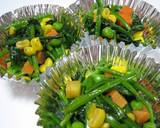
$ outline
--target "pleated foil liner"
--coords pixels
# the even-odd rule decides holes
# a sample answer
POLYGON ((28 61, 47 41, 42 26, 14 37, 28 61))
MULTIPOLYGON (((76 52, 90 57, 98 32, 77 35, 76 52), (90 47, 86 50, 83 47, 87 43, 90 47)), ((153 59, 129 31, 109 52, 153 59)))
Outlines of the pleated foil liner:
MULTIPOLYGON (((104 5, 115 5, 126 6, 124 5, 131 7, 135 12, 141 19, 141 20, 150 25, 153 27, 153 30, 155 33, 154 37, 156 45, 158 48, 160 45, 160 17, 160 13, 154 6, 150 4, 145 1, 141 0, 103 0, 104 5)), ((70 5, 69 9, 73 12, 78 12, 80 10, 86 10, 86 11, 90 9, 92 5, 92 4, 96 2, 96 0, 77 0, 76 2, 70 5)), ((148 38, 150 38, 149 36, 148 38)))
MULTIPOLYGON (((57 5, 47 4, 37 4, 39 5, 35 5, 25 6, 12 11, 6 13, 0 17, 0 44, 5 43, 4 40, 6 38, 5 27, 12 23, 14 20, 25 19, 25 18, 27 19, 31 17, 43 14, 45 14, 49 13, 55 15, 58 19, 60 15, 60 12, 65 11, 71 13, 72 13, 73 17, 75 20, 75 22, 79 22, 78 17, 75 15, 73 13, 70 8, 66 9, 57 5)), ((26 82, 26 81, 22 79, 20 80, 16 80, 16 78, 14 75, 12 78, 8 78, 8 76, 6 73, 3 77, 3 79, 15 82, 16 83, 18 83, 30 85, 36 85, 38 84, 37 81, 33 80, 26 82)))
MULTIPOLYGON (((92 68, 97 66, 101 59, 105 60, 107 64, 108 63, 115 64, 119 64, 115 58, 120 58, 120 59, 128 61, 128 65, 127 68, 130 69, 134 69, 139 77, 139 79, 146 79, 150 81, 151 82, 155 80, 155 79, 159 81, 160 79, 160 64, 156 63, 153 58, 150 58, 145 55, 144 52, 141 52, 130 45, 130 46, 126 47, 123 43, 117 44, 115 42, 111 43, 107 43, 106 39, 101 45, 98 43, 99 39, 95 39, 97 40, 87 40, 94 43, 91 44, 93 45, 87 46, 83 46, 77 51, 72 52, 68 57, 64 57, 56 63, 55 67, 50 68, 52 69, 47 70, 46 74, 41 75, 41 87, 38 100, 35 103, 39 106, 36 112, 40 117, 39 122, 38 120, 38 125, 42 125, 44 127, 41 121, 45 121, 45 125, 47 122, 51 122, 52 118, 55 118, 53 117, 49 118, 48 117, 43 115, 50 115, 54 114, 58 115, 59 118, 63 118, 63 113, 61 112, 62 108, 56 107, 56 109, 51 107, 51 106, 55 106, 53 104, 53 100, 56 93, 57 89, 62 87, 64 84, 64 79, 70 77, 74 78, 76 73, 79 71, 92 68), (50 105, 51 109, 47 109, 50 105)), ((154 86, 154 90, 158 93, 160 92, 160 87, 158 86, 154 86)), ((157 112, 157 120, 159 117, 160 113, 157 112)), ((57 103, 61 106, 62 103, 57 103)), ((159 103, 159 101, 156 102, 159 103)))

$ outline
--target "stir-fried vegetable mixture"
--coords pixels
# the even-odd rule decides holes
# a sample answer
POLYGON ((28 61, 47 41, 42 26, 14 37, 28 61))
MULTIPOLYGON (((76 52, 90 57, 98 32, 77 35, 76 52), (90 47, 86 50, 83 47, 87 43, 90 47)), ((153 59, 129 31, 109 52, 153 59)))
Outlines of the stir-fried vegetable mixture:
POLYGON ((106 38, 107 39, 110 41, 111 40, 115 40, 118 42, 123 41, 127 44, 134 43, 135 45, 139 45, 139 43, 143 43, 141 44, 146 45, 150 44, 154 46, 155 42, 154 32, 153 27, 146 22, 144 18, 143 21, 134 11, 133 9, 127 6, 110 5, 104 6, 102 2, 102 0, 96 0, 96 3, 94 3, 90 10, 86 13, 87 12, 82 13, 82 22, 84 23, 84 27, 86 31, 87 31, 91 34, 94 34, 102 39, 106 38))
MULTIPOLYGON (((147 79, 143 80, 139 80, 140 78, 134 70, 127 70, 127 61, 121 60, 121 66, 113 65, 108 65, 102 60, 97 67, 85 70, 81 69, 72 77, 67 76, 60 78, 64 80, 64 85, 58 85, 59 81, 53 82, 51 78, 46 82, 49 84, 44 87, 39 94, 41 98, 35 102, 40 106, 36 113, 40 115, 40 121, 37 123, 45 128, 110 128, 156 128, 160 127, 160 124, 158 120, 155 115, 155 111, 152 103, 155 103, 158 95, 153 91, 153 83, 149 83, 147 79), (150 88, 147 87, 149 84, 150 88)), ((156 107, 158 108, 158 104, 156 107)))
POLYGON ((52 14, 45 14, 32 17, 24 19, 17 20, 15 21, 6 28, 6 32, 7 36, 6 37, 5 44, 2 45, 0 49, 1 54, 0 55, 0 73, 2 76, 6 73, 7 73, 9 77, 16 76, 17 80, 18 79, 22 78, 26 80, 36 79, 34 80, 39 80, 39 76, 41 72, 42 73, 46 71, 47 67, 53 66, 55 61, 59 58, 64 54, 66 55, 69 54, 69 50, 71 45, 76 41, 77 41, 80 35, 80 24, 76 23, 75 17, 71 14, 67 12, 63 11, 62 11, 57 15, 59 16, 55 16, 52 14))

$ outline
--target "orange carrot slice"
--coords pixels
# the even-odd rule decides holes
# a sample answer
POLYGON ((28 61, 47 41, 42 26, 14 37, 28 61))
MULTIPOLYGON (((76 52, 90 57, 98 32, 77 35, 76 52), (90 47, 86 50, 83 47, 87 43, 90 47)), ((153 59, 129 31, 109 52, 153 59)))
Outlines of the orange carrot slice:
POLYGON ((59 33, 54 29, 53 29, 47 33, 47 36, 57 36, 59 33))
POLYGON ((136 122, 140 124, 142 124, 148 121, 150 117, 150 115, 147 109, 145 108, 141 109, 143 110, 134 110, 133 113, 134 114, 136 118, 136 122))
POLYGON ((30 74, 29 75, 33 73, 34 69, 34 67, 29 63, 31 62, 27 61, 24 63, 23 69, 22 67, 22 72, 26 74, 30 74))
POLYGON ((131 16, 133 13, 133 9, 127 6, 123 6, 119 12, 120 13, 122 14, 123 13, 131 16))
POLYGON ((111 96, 113 102, 118 105, 118 106, 122 108, 126 106, 128 102, 127 101, 117 90, 114 90, 112 91, 107 95, 111 96))
POLYGON ((9 54, 4 55, 1 59, 0 57, 0 67, 4 68, 5 70, 7 68, 7 64, 6 61, 9 57, 9 54))
MULTIPOLYGON (((133 9, 127 6, 126 6, 122 7, 122 8, 119 12, 119 14, 128 24, 129 25, 131 26, 133 21, 132 20, 133 9)), ((123 26, 121 22, 119 22, 117 23, 121 26, 123 26)))

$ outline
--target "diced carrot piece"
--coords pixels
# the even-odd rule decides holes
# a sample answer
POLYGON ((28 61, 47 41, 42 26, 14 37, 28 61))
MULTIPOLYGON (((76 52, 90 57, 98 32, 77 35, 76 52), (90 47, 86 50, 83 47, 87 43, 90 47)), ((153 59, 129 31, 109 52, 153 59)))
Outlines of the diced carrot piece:
POLYGON ((153 86, 150 82, 149 84, 149 81, 148 81, 144 79, 145 80, 141 80, 140 83, 141 84, 146 87, 149 91, 153 91, 153 86))
POLYGON ((29 63, 31 62, 27 61, 24 63, 23 69, 22 67, 22 72, 26 74, 32 74, 34 70, 34 67, 29 63))
MULTIPOLYGON (((133 21, 132 22, 132 17, 131 16, 124 13, 119 13, 119 14, 128 24, 129 25, 131 26, 133 21)), ((121 26, 123 26, 121 22, 119 22, 117 23, 121 26)))
POLYGON ((0 57, 0 67, 4 68, 5 70, 7 68, 7 64, 6 61, 9 57, 9 54, 4 55, 1 59, 0 57))
POLYGON ((119 12, 122 13, 127 14, 131 16, 133 12, 133 9, 127 6, 123 6, 119 12))
POLYGON ((114 90, 112 91, 107 95, 111 96, 113 102, 118 105, 118 106, 122 108, 126 106, 128 102, 127 101, 117 90, 114 90))
POLYGON ((37 52, 36 57, 39 64, 44 64, 45 60, 45 56, 44 52, 40 51, 41 52, 37 52))
POLYGON ((141 109, 143 110, 134 110, 133 113, 134 114, 136 118, 136 122, 140 124, 143 124, 149 120, 150 116, 150 115, 147 109, 145 108, 141 109))
POLYGON ((57 36, 59 33, 54 29, 53 29, 47 33, 47 36, 57 36))
MULTIPOLYGON (((128 24, 129 25, 131 26, 132 24, 132 19, 133 9, 127 6, 123 6, 121 10, 120 9, 119 14, 128 24)), ((123 26, 121 22, 119 22, 117 23, 121 26, 123 26)))

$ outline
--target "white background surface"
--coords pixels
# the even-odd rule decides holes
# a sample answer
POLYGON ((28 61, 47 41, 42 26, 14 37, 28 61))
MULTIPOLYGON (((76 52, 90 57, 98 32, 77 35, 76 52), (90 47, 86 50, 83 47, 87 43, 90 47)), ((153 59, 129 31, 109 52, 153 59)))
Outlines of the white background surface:
MULTIPOLYGON (((16 85, 13 83, 9 83, 8 81, 2 80, 0 78, 0 128, 38 128, 36 125, 37 119, 38 121, 38 116, 37 116, 34 114, 37 107, 34 103, 34 98, 35 100, 37 88, 33 86, 29 87, 26 87, 22 85, 16 85), (32 91, 34 88, 35 92, 32 91)), ((57 4, 66 7, 72 3, 76 1, 74 0, 0 0, 0 15, 4 14, 4 13, 9 11, 26 5, 47 3, 52 4, 57 4)), ((155 6, 156 8, 160 10, 160 1, 158 0, 145 0, 155 6)))

